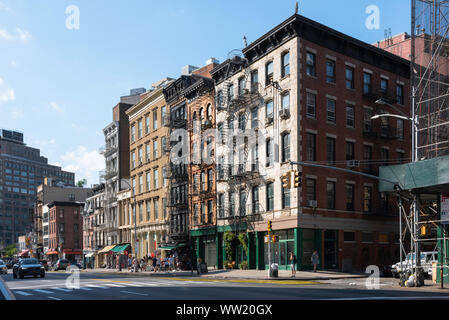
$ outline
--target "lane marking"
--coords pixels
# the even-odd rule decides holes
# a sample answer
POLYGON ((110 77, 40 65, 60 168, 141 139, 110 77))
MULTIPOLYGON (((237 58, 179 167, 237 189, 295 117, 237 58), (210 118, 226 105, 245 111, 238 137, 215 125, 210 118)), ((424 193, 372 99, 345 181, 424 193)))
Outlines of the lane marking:
POLYGON ((226 283, 230 282, 235 283, 247 283, 270 284, 285 284, 294 285, 315 284, 319 284, 321 283, 316 281, 298 280, 256 280, 246 279, 248 280, 242 279, 204 279, 206 278, 198 279, 173 278, 160 277, 159 279, 167 280, 182 281, 187 282, 185 281, 202 282, 219 282, 226 283))
POLYGON ((21 291, 16 291, 13 293, 19 294, 25 296, 29 296, 33 294, 21 291))
POLYGON ((52 293, 54 292, 45 290, 39 289, 35 289, 32 291, 48 294, 54 294, 52 293))
POLYGON ((106 285, 104 286, 113 287, 118 287, 122 288, 126 286, 123 285, 113 284, 108 283, 103 285, 106 285))
POLYGON ((90 291, 94 289, 84 287, 80 287, 79 290, 81 290, 90 291))
POLYGON ((126 285, 126 286, 141 287, 146 286, 143 284, 132 283, 128 283, 124 285, 126 285))
POLYGON ((137 293, 133 292, 125 291, 121 291, 119 292, 131 294, 144 296, 148 296, 148 294, 137 293))
POLYGON ((87 287, 98 288, 106 289, 108 287, 101 286, 90 284, 88 285, 87 286, 87 287))
POLYGON ((61 300, 63 299, 55 298, 57 297, 48 296, 49 299, 57 300, 61 300))
POLYGON ((62 288, 54 288, 52 289, 57 290, 65 292, 73 292, 73 290, 62 288))

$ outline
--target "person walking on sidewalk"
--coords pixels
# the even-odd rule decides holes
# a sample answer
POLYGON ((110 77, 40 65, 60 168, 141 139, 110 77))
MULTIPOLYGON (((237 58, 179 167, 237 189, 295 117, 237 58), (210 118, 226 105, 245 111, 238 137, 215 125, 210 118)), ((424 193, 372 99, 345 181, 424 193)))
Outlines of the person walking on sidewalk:
POLYGON ((294 252, 290 252, 290 262, 292 274, 292 277, 295 277, 296 275, 296 265, 297 261, 296 256, 292 253, 294 252))
POLYGON ((319 263, 319 256, 317 250, 315 250, 312 255, 311 258, 311 262, 313 266, 313 272, 316 272, 317 271, 317 267, 319 263))

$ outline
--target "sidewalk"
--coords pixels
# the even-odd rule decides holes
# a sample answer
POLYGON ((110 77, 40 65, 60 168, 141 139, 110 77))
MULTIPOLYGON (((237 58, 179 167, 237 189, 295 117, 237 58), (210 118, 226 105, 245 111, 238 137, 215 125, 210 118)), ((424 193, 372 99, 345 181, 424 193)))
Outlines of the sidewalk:
MULTIPOLYGON (((197 277, 215 279, 239 279, 262 280, 268 280, 268 270, 217 270, 209 269, 207 274, 198 275, 196 271, 184 271, 160 272, 145 271, 136 273, 125 270, 119 271, 116 269, 88 269, 84 270, 80 270, 84 273, 96 273, 120 275, 150 276, 151 277, 197 277)), ((331 271, 317 271, 316 273, 311 271, 296 271, 296 277, 291 277, 291 270, 279 270, 278 278, 271 278, 271 280, 329 280, 355 278, 366 278, 367 275, 360 273, 346 273, 331 271)))

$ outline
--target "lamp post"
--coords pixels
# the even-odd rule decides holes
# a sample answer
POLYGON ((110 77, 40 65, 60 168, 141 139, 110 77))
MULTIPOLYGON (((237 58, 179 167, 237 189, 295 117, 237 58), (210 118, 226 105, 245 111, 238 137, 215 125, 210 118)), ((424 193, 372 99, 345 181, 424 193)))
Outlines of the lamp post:
POLYGON ((136 261, 135 268, 135 272, 138 272, 137 261, 137 251, 138 253, 137 245, 138 241, 137 240, 137 228, 136 217, 137 213, 136 202, 134 191, 134 189, 126 179, 122 179, 119 181, 124 181, 128 186, 131 190, 131 196, 133 200, 133 211, 134 227, 134 231, 135 251, 135 257, 136 261))
MULTIPOLYGON (((371 119, 377 119, 383 117, 392 117, 411 121, 412 125, 412 162, 418 162, 418 129, 419 125, 418 118, 414 111, 414 108, 412 108, 412 117, 406 116, 401 110, 381 99, 379 99, 374 103, 382 105, 386 105, 390 107, 403 115, 389 114, 382 114, 371 117, 371 119)), ((419 234, 418 226, 419 220, 419 211, 417 197, 418 196, 414 195, 412 208, 413 212, 413 227, 411 231, 413 235, 414 243, 413 247, 415 255, 415 275, 418 276, 418 269, 421 269, 421 262, 419 248, 419 244, 418 240, 419 234)), ((399 234, 402 242, 402 228, 399 234)), ((401 265, 402 267, 402 260, 401 265)))

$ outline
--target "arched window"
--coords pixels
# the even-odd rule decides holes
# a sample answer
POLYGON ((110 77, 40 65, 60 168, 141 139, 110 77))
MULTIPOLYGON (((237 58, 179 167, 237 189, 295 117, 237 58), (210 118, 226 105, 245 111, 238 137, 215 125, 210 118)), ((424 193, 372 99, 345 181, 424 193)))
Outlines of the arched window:
POLYGON ((212 116, 211 112, 212 112, 211 108, 211 104, 209 103, 207 106, 206 112, 207 120, 212 120, 212 116))
POLYGON ((196 120, 197 118, 197 114, 196 110, 193 114, 193 120, 196 120))
POLYGON ((203 121, 204 119, 204 111, 202 107, 200 110, 200 120, 203 121))

